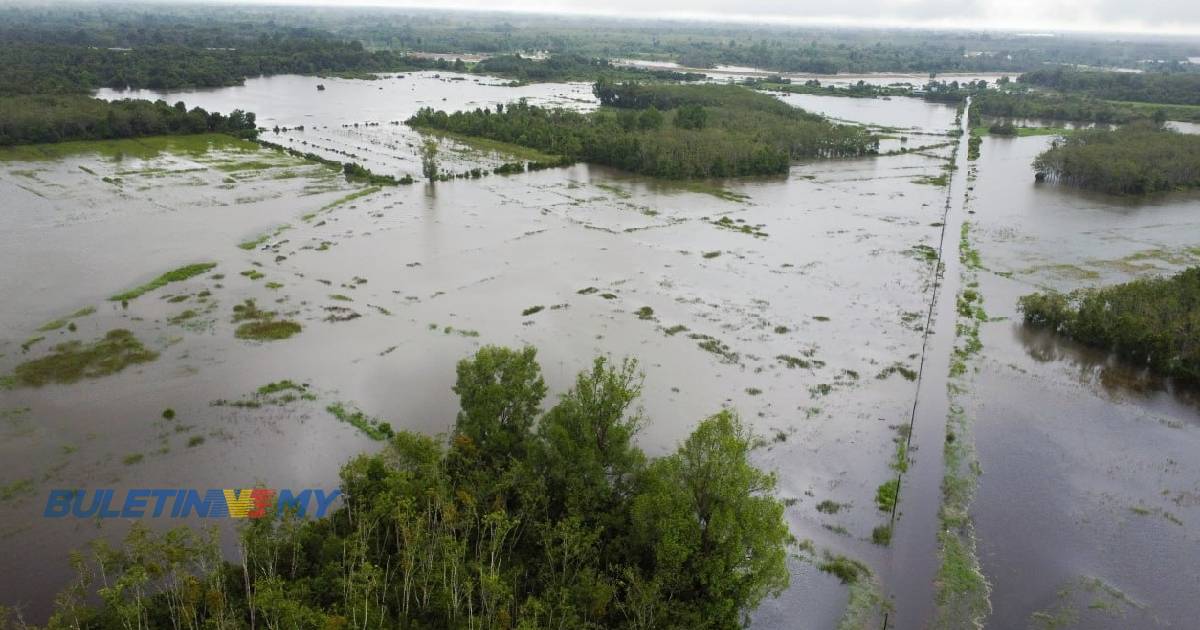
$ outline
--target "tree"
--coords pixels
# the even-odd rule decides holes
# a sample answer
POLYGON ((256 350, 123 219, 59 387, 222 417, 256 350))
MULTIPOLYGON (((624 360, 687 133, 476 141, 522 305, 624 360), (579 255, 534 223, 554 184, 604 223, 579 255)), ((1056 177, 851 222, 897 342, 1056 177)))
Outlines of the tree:
POLYGON ((479 464, 494 469, 504 467, 512 460, 524 460, 532 436, 531 431, 547 389, 536 361, 536 349, 529 347, 518 350, 495 346, 486 346, 478 351, 474 358, 461 360, 456 367, 457 379, 452 390, 460 396, 460 408, 455 425, 456 443, 470 442, 462 446, 474 455, 479 464))
POLYGON ((589 522, 604 521, 604 516, 630 494, 632 481, 644 464, 644 456, 632 441, 644 422, 640 412, 629 413, 629 407, 641 394, 641 380, 636 361, 626 360, 618 368, 601 357, 594 360, 592 371, 579 374, 575 385, 539 422, 538 435, 540 444, 538 469, 545 477, 550 495, 550 507, 553 515, 565 514, 582 518, 589 522))
POLYGON ((439 169, 437 159, 438 149, 438 145, 436 141, 429 139, 424 142, 420 151, 422 166, 422 173, 431 183, 437 180, 439 169))
POLYGON ((772 496, 776 483, 774 475, 761 472, 747 461, 753 438, 734 413, 726 410, 702 422, 674 455, 655 461, 647 473, 644 491, 635 498, 633 510, 635 535, 653 558, 654 571, 669 592, 673 618, 698 627, 737 628, 748 621, 745 616, 764 596, 780 594, 790 581, 786 565, 786 546, 793 540, 782 517, 785 506, 772 496))

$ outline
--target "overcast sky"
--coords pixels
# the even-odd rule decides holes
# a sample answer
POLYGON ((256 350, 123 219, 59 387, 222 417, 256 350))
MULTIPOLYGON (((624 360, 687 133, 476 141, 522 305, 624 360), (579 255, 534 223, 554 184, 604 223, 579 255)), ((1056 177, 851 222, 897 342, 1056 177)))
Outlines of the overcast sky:
POLYGON ((673 17, 717 20, 764 21, 777 23, 879 26, 931 26, 1016 29, 1037 32, 1058 30, 1141 31, 1200 35, 1200 0, 428 0, 421 2, 410 0, 257 0, 278 4, 409 6, 425 8, 448 8, 591 14, 630 17, 673 17))

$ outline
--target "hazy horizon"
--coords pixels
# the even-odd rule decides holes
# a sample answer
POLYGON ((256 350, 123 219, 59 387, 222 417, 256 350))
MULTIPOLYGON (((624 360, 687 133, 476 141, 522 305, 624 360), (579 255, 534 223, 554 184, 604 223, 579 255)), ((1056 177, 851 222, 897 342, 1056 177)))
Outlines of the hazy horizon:
POLYGON ((581 0, 505 0, 499 3, 482 0, 431 0, 420 4, 406 0, 257 0, 248 3, 235 0, 157 0, 177 4, 200 4, 393 8, 411 10, 442 10, 642 19, 661 19, 789 26, 930 29, 963 29, 1050 33, 1143 34, 1200 36, 1200 3, 1183 0, 1159 0, 1147 3, 1134 3, 1127 0, 1069 0, 1052 4, 1035 0, 966 0, 958 3, 945 0, 873 0, 837 5, 809 0, 748 0, 738 3, 736 13, 723 10, 726 3, 713 0, 661 0, 651 5, 631 0, 611 0, 601 8, 581 0))

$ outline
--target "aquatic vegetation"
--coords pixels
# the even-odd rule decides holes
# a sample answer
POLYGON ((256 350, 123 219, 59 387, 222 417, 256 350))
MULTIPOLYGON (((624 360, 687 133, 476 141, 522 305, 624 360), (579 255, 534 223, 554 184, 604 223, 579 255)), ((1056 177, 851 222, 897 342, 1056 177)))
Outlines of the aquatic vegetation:
POLYGON ((576 293, 580 295, 588 295, 596 293, 600 290, 595 287, 590 286, 583 289, 578 290, 576 293))
POLYGON ((762 390, 758 388, 754 387, 749 387, 744 390, 746 394, 752 396, 756 396, 762 394, 762 390))
POLYGON ((636 310, 635 314, 639 319, 646 320, 650 320, 654 319, 654 312, 652 308, 648 306, 643 306, 636 310))
POLYGON ((246 241, 238 244, 238 248, 245 250, 253 250, 265 243, 271 238, 271 234, 263 234, 249 241, 246 241))
POLYGON ((241 271, 239 274, 248 278, 253 281, 258 280, 266 276, 264 273, 254 269, 241 271))
POLYGON ((878 486, 876 492, 875 499, 878 509, 885 512, 892 512, 897 504, 900 487, 900 481, 897 479, 892 479, 878 486))
POLYGON ((774 357, 785 364, 790 369, 800 368, 809 369, 815 366, 814 362, 809 360, 785 354, 781 354, 774 357))
POLYGON ((350 297, 343 294, 330 294, 328 297, 333 300, 338 301, 344 301, 348 302, 353 301, 350 297))
POLYGON ((545 307, 541 305, 537 305, 526 308, 522 311, 521 316, 529 316, 537 313, 542 311, 545 307))
POLYGON ((832 391, 833 387, 831 384, 825 383, 821 383, 808 388, 808 392, 811 397, 816 397, 828 395, 832 391))
POLYGON ((167 408, 162 411, 161 416, 163 419, 170 420, 174 419, 176 416, 175 410, 171 408, 167 408))
POLYGON ((1018 306, 1027 324, 1047 328, 1083 343, 1111 351, 1132 364, 1146 366, 1157 373, 1190 381, 1200 381, 1200 335, 1194 323, 1200 310, 1200 267, 1193 267, 1173 276, 1143 279, 1101 288, 1079 290, 1069 294, 1035 293, 1021 297, 1018 306))
POLYGON ((144 454, 140 453, 134 453, 126 456, 122 459, 122 463, 127 466, 135 465, 141 463, 144 459, 144 454))
POLYGON ((360 410, 347 408, 345 404, 340 402, 336 402, 326 407, 327 411, 341 421, 352 425, 373 440, 381 441, 390 439, 395 433, 389 423, 367 415, 360 410))
POLYGON ((913 180, 915 183, 940 187, 948 186, 949 182, 949 176, 946 172, 936 176, 921 176, 913 180))
POLYGON ((722 252, 718 250, 716 251, 702 252, 702 257, 706 259, 710 259, 715 258, 720 256, 722 252))
POLYGON ((827 499, 817 504, 816 509, 820 512, 827 514, 836 514, 844 507, 848 507, 844 504, 827 499))
POLYGON ((817 567, 820 571, 832 574, 844 584, 853 584, 863 577, 871 575, 869 568, 862 562, 849 558, 843 555, 833 555, 826 552, 824 558, 817 567))
POLYGON ((718 227, 757 237, 766 237, 769 235, 761 229, 766 226, 761 224, 755 225, 746 224, 741 219, 735 220, 726 215, 716 220, 709 222, 718 227))
POLYGON ((302 331, 302 325, 289 320, 277 320, 275 312, 264 311, 258 308, 254 300, 249 299, 233 307, 234 314, 233 323, 245 322, 240 324, 235 331, 235 336, 240 339, 266 341, 286 339, 302 331))
POLYGON ((225 406, 239 408, 260 408, 264 406, 278 406, 287 405, 299 400, 308 401, 314 401, 318 398, 310 389, 309 384, 297 383, 286 379, 281 381, 269 383, 258 388, 250 397, 232 401, 223 399, 216 400, 211 403, 212 406, 225 406))
POLYGON ((915 381, 918 376, 917 371, 912 369, 900 362, 896 362, 886 367, 877 374, 876 379, 883 380, 894 374, 899 374, 908 381, 915 381))
POLYGON ((103 338, 88 344, 74 340, 55 345, 52 354, 25 362, 17 366, 14 371, 15 383, 22 385, 38 387, 51 383, 73 383, 85 378, 96 378, 117 373, 129 366, 152 361, 158 358, 158 353, 148 350, 129 330, 115 329, 108 332, 103 338))
POLYGON ((109 301, 126 301, 134 299, 171 283, 184 281, 207 272, 218 265, 214 263, 200 263, 188 265, 167 272, 147 283, 131 290, 111 296, 109 301))
POLYGON ((711 336, 699 333, 691 333, 687 337, 698 341, 698 346, 705 351, 718 355, 721 359, 723 363, 737 363, 739 359, 739 354, 733 351, 723 342, 711 336))
POLYGON ((189 437, 186 446, 189 448, 193 448, 202 445, 205 441, 205 436, 201 435, 193 435, 189 437))
POLYGON ((33 494, 36 489, 33 479, 19 479, 0 486, 0 503, 11 501, 20 497, 33 494))
POLYGON ((664 333, 669 336, 674 336, 674 335, 688 330, 687 326, 680 324, 676 324, 664 329, 664 333))
POLYGON ((877 545, 884 546, 890 545, 893 531, 893 528, 891 524, 885 524, 874 527, 872 531, 872 542, 877 545))

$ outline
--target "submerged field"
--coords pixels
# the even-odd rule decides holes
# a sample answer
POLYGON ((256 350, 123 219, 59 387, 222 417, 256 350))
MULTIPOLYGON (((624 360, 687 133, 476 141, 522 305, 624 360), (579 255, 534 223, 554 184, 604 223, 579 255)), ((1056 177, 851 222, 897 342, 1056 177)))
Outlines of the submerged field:
MULTIPOLYGON (((974 280, 991 317, 981 324, 982 351, 963 366, 962 400, 983 472, 971 510, 998 627, 1023 626, 1034 612, 1057 615, 1062 584, 1079 584, 1078 594, 1118 589, 1156 619, 1175 620, 1197 612, 1188 597, 1152 597, 1165 578, 1112 568, 1096 553, 1061 557, 1040 582, 1013 580, 1039 561, 1038 535, 1014 539, 1003 513, 1031 513, 1049 526, 1069 529, 1070 516, 1110 524, 1078 534, 1085 549, 1132 540, 1143 526, 1171 530, 1149 554, 1174 553, 1169 563, 1193 562, 1197 515, 1185 453, 1197 436, 1195 411, 1161 394, 1112 394, 1065 361, 1041 362, 1010 317, 1017 293, 1033 287, 1142 273, 1179 264, 1197 203, 1192 197, 1145 207, 1093 207, 1085 195, 1033 187, 1027 165, 1046 138, 986 139, 968 180, 965 152, 945 133, 954 125, 955 109, 908 99, 879 100, 790 95, 783 100, 839 120, 867 123, 883 135, 879 157, 798 163, 783 177, 667 184, 585 164, 516 175, 381 188, 347 183, 336 170, 219 136, 0 150, 0 193, 11 210, 0 217, 0 263, 19 272, 0 275, 0 371, 11 388, 0 392, 0 453, 9 463, 1 483, 0 552, 12 568, 0 591, 41 611, 69 575, 65 551, 98 535, 118 537, 127 523, 40 518, 46 491, 62 487, 329 487, 352 454, 377 448, 387 426, 439 433, 455 408, 454 363, 486 344, 536 346, 553 397, 597 354, 638 357, 646 373, 643 400, 649 423, 638 442, 650 454, 668 452, 704 416, 731 406, 764 438, 754 462, 777 473, 792 533, 803 542, 790 562, 792 587, 756 612, 756 628, 874 627, 890 607, 890 627, 918 627, 929 610, 908 600, 933 599, 949 375, 956 340, 955 297, 974 280), (1070 452, 1081 464, 1102 468, 1078 442, 1086 417, 1053 401, 1066 394, 1086 402, 1111 439, 1125 435, 1124 466, 1030 504, 1016 492, 1027 469, 1058 480, 1050 452, 1070 452), (983 267, 958 263, 959 224, 966 219, 983 267), (949 277, 930 316, 940 250, 949 277), (1048 419, 1024 402, 1031 387, 1055 413, 1048 419), (39 360, 38 382, 15 378, 39 360), (1001 424, 1011 417, 1027 422, 1016 432, 1001 424), (1155 454, 1170 439, 1177 456, 1155 454)), ((270 141, 395 175, 420 174, 420 135, 398 123, 419 108, 466 109, 527 97, 532 104, 594 108, 588 85, 503 86, 485 79, 421 73, 374 81, 349 80, 284 77, 250 80, 242 87, 177 95, 203 108, 256 110, 270 141)), ((439 152, 448 171, 497 166, 517 158, 503 147, 447 139, 439 152)), ((1117 558, 1142 558, 1132 543, 1117 558)))

